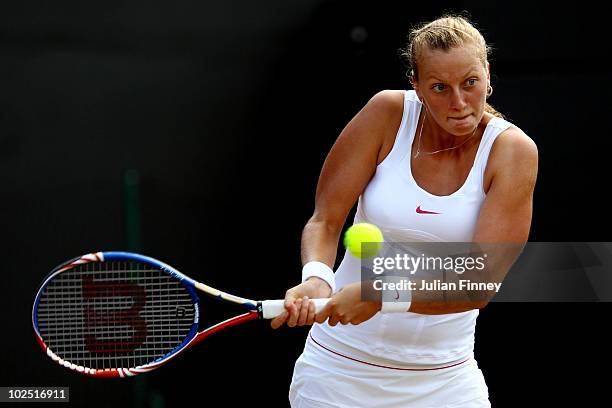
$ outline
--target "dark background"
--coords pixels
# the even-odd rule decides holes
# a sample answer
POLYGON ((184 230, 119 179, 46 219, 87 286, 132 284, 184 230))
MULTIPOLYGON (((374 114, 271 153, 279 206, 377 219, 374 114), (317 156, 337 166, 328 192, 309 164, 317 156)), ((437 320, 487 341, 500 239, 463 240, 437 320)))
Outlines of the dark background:
MULTIPOLYGON (((285 406, 293 365, 303 346, 306 328, 272 331, 264 324, 238 327, 211 338, 162 369, 137 379, 109 381, 86 378, 55 365, 39 350, 31 329, 31 306, 39 284, 50 268, 67 259, 94 250, 135 249, 160 259, 209 284, 250 298, 278 298, 300 278, 300 233, 313 209, 314 190, 323 159, 346 122, 380 89, 408 89, 404 67, 397 54, 412 24, 437 18, 442 12, 467 10, 494 48, 491 64, 494 92, 490 102, 534 139, 540 149, 540 165, 531 238, 535 241, 607 241, 610 217, 607 194, 609 169, 611 72, 605 61, 611 55, 604 13, 586 2, 566 8, 531 3, 502 5, 488 1, 401 2, 331 1, 74 1, 7 1, 0 6, 0 212, 2 216, 2 334, 0 338, 0 386, 70 386, 73 406, 177 406, 197 391, 196 402, 208 406, 213 395, 222 395, 228 405, 285 406), (138 183, 126 184, 126 174, 136 175, 138 183)), ((606 389, 595 371, 611 362, 607 352, 610 303, 493 303, 480 312, 475 354, 486 377, 493 407, 602 404, 606 389)))

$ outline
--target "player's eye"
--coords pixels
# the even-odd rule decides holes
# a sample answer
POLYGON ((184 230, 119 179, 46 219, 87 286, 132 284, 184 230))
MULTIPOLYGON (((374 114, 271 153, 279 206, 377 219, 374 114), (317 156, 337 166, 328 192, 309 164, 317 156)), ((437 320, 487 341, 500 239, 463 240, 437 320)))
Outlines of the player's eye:
POLYGON ((434 84, 431 89, 438 93, 443 91, 445 88, 446 87, 442 84, 441 84, 437 83, 439 84, 434 84))
POLYGON ((477 79, 473 78, 471 78, 466 81, 466 82, 468 86, 475 86, 477 81, 477 79))

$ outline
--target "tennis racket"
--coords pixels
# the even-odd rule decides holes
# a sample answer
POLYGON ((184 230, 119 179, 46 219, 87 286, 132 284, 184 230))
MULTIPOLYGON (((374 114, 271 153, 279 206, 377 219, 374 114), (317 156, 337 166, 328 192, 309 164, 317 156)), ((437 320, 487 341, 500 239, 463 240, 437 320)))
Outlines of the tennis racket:
MULTIPOLYGON (((194 280, 166 264, 150 257, 126 252, 97 252, 78 257, 55 268, 45 279, 37 294, 33 307, 32 320, 37 340, 45 353, 58 364, 83 374, 98 377, 127 377, 150 371, 163 365, 185 350, 212 334, 229 327, 253 320, 274 318, 284 311, 284 300, 272 300, 256 301, 228 294, 194 280), (219 299, 244 306, 249 311, 204 329, 200 328, 200 308, 196 289, 219 299)), ((317 313, 323 308, 329 299, 314 299, 317 313)))

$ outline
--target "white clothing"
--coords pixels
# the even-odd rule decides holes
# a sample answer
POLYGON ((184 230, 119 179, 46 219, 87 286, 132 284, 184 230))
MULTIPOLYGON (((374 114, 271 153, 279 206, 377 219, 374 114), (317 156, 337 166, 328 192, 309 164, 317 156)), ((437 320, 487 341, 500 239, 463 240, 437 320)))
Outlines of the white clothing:
MULTIPOLYGON (((342 325, 314 324, 310 332, 304 352, 296 362, 290 393, 293 408, 312 407, 490 407, 486 384, 473 356, 475 327, 478 309, 466 312, 442 315, 425 315, 410 313, 377 314, 359 325, 342 325)), ((406 91, 404 101, 404 111, 394 145, 386 158, 377 166, 375 174, 359 199, 354 223, 369 222, 380 227, 387 242, 471 242, 481 206, 485 198, 483 178, 491 148, 496 138, 513 124, 498 117, 490 120, 480 142, 474 163, 464 184, 455 192, 447 196, 436 196, 419 187, 411 174, 411 151, 422 106, 414 91, 406 91)), ((347 251, 335 275, 337 289, 361 279, 361 261, 347 251)))

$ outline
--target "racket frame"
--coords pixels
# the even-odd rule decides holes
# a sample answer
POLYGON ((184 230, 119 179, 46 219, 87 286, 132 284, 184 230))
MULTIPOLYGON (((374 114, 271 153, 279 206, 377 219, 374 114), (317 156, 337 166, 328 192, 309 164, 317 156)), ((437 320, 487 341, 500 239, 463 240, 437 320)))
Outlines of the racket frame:
POLYGON ((132 376, 153 370, 166 363, 181 352, 191 347, 210 335, 223 329, 252 320, 263 319, 263 311, 262 302, 231 295, 199 282, 191 278, 159 260, 146 256, 128 252, 110 251, 91 253, 75 258, 53 269, 44 280, 37 293, 32 312, 32 322, 37 342, 48 356, 57 363, 74 371, 87 375, 99 377, 125 377, 132 376), (38 327, 37 309, 42 295, 46 287, 57 275, 84 264, 105 261, 133 261, 147 264, 165 272, 173 278, 181 282, 188 291, 192 299, 195 313, 194 322, 184 340, 171 351, 151 362, 137 367, 96 369, 75 364, 61 358, 48 347, 43 339, 38 327), (250 311, 231 318, 198 332, 199 318, 199 299, 196 288, 209 295, 223 300, 242 305, 250 311))

